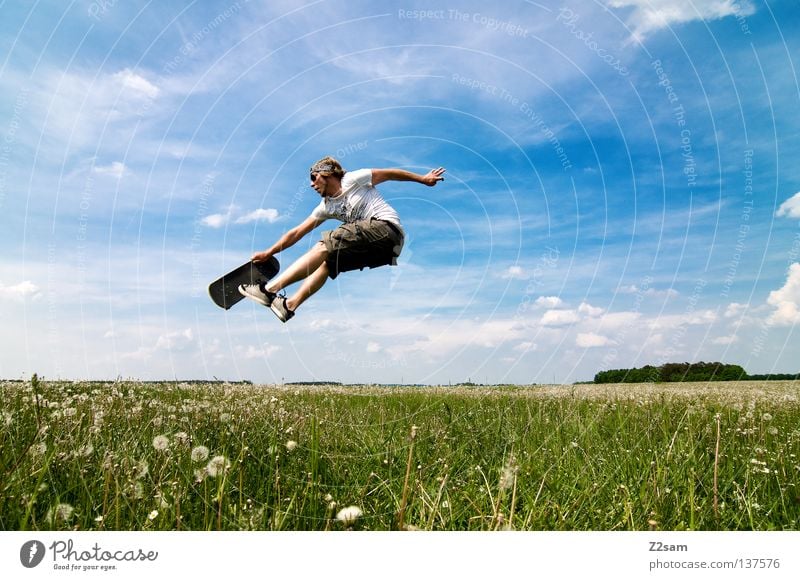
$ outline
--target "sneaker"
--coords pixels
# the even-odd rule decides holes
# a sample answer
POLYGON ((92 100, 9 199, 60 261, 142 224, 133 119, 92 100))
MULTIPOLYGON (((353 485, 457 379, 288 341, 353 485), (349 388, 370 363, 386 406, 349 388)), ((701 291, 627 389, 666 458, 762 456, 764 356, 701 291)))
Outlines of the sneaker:
POLYGON ((267 291, 263 282, 255 284, 243 284, 238 287, 239 292, 244 296, 252 299, 266 307, 270 307, 275 299, 276 295, 277 294, 267 291))
POLYGON ((282 322, 286 322, 294 316, 295 312, 287 307, 286 302, 286 298, 283 296, 276 296, 273 300, 270 308, 282 322))

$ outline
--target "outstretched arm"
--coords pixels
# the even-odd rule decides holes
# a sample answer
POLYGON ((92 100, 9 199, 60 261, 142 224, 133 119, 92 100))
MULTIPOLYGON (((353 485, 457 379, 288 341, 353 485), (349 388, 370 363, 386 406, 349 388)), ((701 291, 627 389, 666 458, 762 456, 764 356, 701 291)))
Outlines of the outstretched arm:
POLYGON ((308 233, 319 225, 324 221, 309 217, 299 225, 285 233, 273 246, 265 251, 254 253, 251 258, 252 261, 266 261, 272 256, 290 247, 296 243, 308 233))
POLYGON ((424 175, 418 174, 401 169, 392 168, 386 169, 372 169, 372 183, 375 187, 380 183, 387 181, 410 181, 420 183, 429 186, 434 186, 440 181, 444 180, 445 168, 440 167, 431 171, 424 175))

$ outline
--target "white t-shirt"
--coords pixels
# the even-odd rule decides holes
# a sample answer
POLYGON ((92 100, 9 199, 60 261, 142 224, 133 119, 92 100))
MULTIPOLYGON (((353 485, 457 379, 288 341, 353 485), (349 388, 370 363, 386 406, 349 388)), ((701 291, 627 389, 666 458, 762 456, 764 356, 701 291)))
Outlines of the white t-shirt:
POLYGON ((311 213, 311 217, 318 220, 326 220, 332 218, 347 223, 373 218, 390 222, 402 229, 398 214, 383 198, 376 188, 372 184, 372 169, 361 169, 346 172, 341 181, 342 193, 336 197, 331 198, 327 197, 322 199, 320 203, 311 213))

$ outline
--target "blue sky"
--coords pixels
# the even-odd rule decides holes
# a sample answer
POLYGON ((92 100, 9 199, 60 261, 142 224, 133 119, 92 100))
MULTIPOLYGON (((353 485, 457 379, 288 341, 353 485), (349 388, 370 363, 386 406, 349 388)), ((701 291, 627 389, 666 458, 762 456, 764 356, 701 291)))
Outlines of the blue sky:
MULTIPOLYGON (((791 0, 607 0, 564 2, 510 1, 492 7, 480 2, 239 2, 0 2, 0 237, 4 249, 0 267, 0 377, 15 378, 37 373, 52 378, 315 380, 387 383, 509 382, 518 383, 588 380, 599 370, 681 361, 717 360, 743 365, 750 373, 800 372, 795 326, 800 322, 800 89, 798 70, 800 11, 791 0), (397 166, 423 173, 443 164, 448 179, 434 189, 406 183, 382 183, 380 190, 399 212, 409 237, 398 267, 346 274, 328 284, 284 326, 259 305, 244 303, 225 313, 207 298, 206 285, 304 219, 319 200, 306 181, 309 164, 331 153, 348 169, 397 166)), ((316 241, 331 221, 279 257, 284 267, 316 241)))

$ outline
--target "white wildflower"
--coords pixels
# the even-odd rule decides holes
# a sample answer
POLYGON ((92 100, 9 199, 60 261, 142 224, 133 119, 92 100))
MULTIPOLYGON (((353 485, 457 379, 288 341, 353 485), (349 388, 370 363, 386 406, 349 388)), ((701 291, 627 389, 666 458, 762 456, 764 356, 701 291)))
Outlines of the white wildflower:
POLYGON ((209 455, 209 449, 206 447, 201 445, 194 448, 191 453, 191 457, 192 461, 197 462, 205 461, 209 455))
POLYGON ((49 510, 46 516, 47 521, 52 524, 67 523, 72 519, 74 512, 74 508, 70 504, 60 503, 49 510))
POLYGON ((295 450, 297 446, 297 442, 292 440, 290 440, 286 442, 285 446, 288 452, 291 452, 295 450))
POLYGON ((173 438, 176 445, 183 447, 188 447, 190 439, 189 435, 185 432, 181 431, 174 434, 173 438))
POLYGON ((131 471, 132 476, 136 479, 140 479, 146 476, 149 472, 149 467, 146 461, 142 460, 132 466, 131 471))
POLYGON ((362 511, 359 507, 351 505, 351 506, 346 507, 339 511, 336 516, 336 519, 346 526, 352 526, 356 521, 359 518, 363 515, 362 511))
POLYGON ((168 450, 169 446, 169 440, 167 436, 163 435, 158 435, 153 439, 152 444, 154 448, 158 451, 164 451, 168 450))
POLYGON ((499 483, 500 488, 505 490, 509 489, 513 486, 518 468, 514 456, 511 455, 502 470, 499 483))
POLYGON ((148 518, 150 521, 154 520, 158 517, 159 513, 158 510, 152 510, 148 516, 148 518))
POLYGON ((231 464, 229 460, 223 456, 219 455, 212 458, 208 463, 206 467, 206 471, 209 477, 216 477, 217 475, 221 475, 230 468, 231 464))

